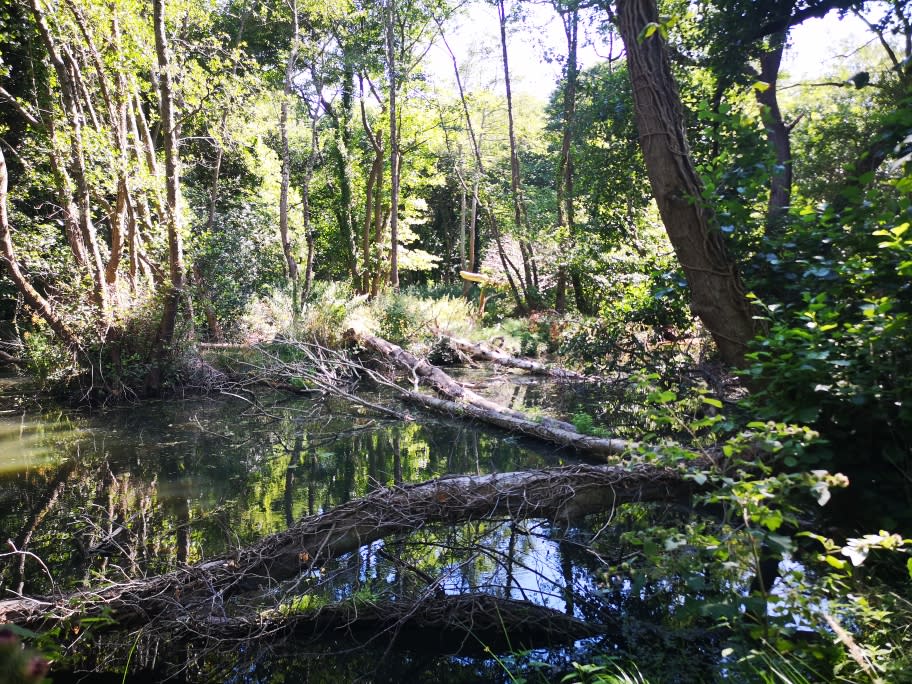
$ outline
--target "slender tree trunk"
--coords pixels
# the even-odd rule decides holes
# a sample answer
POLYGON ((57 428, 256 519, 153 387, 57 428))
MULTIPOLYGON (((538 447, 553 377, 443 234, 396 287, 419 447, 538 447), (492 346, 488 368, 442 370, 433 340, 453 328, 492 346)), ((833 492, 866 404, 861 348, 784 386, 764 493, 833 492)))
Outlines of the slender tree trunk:
POLYGON ((381 214, 382 190, 385 154, 381 132, 374 133, 367 116, 362 77, 361 85, 360 110, 364 132, 374 152, 374 156, 365 186, 365 200, 362 227, 362 265, 360 277, 360 294, 376 294, 375 290, 379 283, 379 275, 383 268, 382 260, 380 256, 382 232, 379 222, 381 214))
POLYGON ((782 220, 790 205, 792 180, 792 160, 790 136, 790 130, 783 120, 777 97, 777 79, 786 41, 786 31, 772 35, 770 49, 761 55, 760 62, 761 67, 760 80, 768 86, 763 90, 756 90, 756 98, 763 108, 763 119, 768 139, 775 153, 776 168, 770 177, 770 195, 767 213, 767 234, 778 232, 781 228, 782 220))
POLYGON ((510 147, 511 177, 511 188, 514 210, 514 223, 520 248, 523 266, 522 290, 526 308, 538 308, 537 280, 537 273, 532 246, 524 236, 528 226, 521 181, 520 166, 517 147, 513 111, 512 88, 509 67, 506 32, 505 0, 498 0, 497 4, 499 21, 508 121, 508 131, 510 147))
POLYGON ((620 31, 627 51, 637 127, 651 186, 668 235, 691 289, 691 309, 701 320, 714 339, 723 362, 737 366, 743 365, 747 343, 754 336, 756 328, 735 263, 726 252, 721 233, 713 224, 710 212, 702 203, 702 184, 696 171, 685 136, 683 109, 671 71, 666 48, 658 32, 642 40, 638 39, 647 25, 659 21, 655 0, 617 0, 620 31))
POLYGON ((9 276, 23 297, 27 305, 44 320, 59 338, 69 347, 76 352, 81 352, 82 348, 81 343, 76 333, 58 316, 49 303, 33 286, 22 272, 13 244, 9 222, 7 202, 8 180, 7 168, 4 156, 0 148, 0 247, 3 259, 6 263, 9 276))
POLYGON ((459 160, 458 159, 459 170, 458 174, 460 179, 461 188, 460 197, 459 232, 458 239, 459 261, 459 270, 471 270, 466 261, 466 230, 467 208, 467 193, 463 167, 462 149, 460 145, 458 150, 459 160))
MULTIPOLYGON (((489 206, 481 202, 478 192, 480 178, 484 171, 484 166, 481 154, 481 136, 476 136, 456 59, 441 29, 440 35, 451 58, 458 88, 463 111, 472 144, 476 165, 475 191, 473 195, 473 208, 480 206, 488 218, 505 276, 518 310, 522 315, 528 311, 526 300, 520 292, 511 273, 511 266, 514 272, 519 272, 506 253, 496 216, 489 206)), ((479 259, 477 248, 473 263, 474 269, 479 268, 475 262, 479 259)), ((473 217, 472 226, 476 225, 473 217)), ((475 240, 471 243, 475 247, 475 240)))
MULTIPOLYGON (((155 31, 155 44, 158 68, 160 111, 165 157, 166 203, 165 212, 165 222, 168 240, 169 268, 170 282, 167 287, 155 353, 160 361, 173 341, 180 302, 184 299, 185 271, 183 250, 180 187, 179 146, 173 94, 172 68, 165 24, 165 0, 154 0, 153 7, 155 31)), ((151 379, 150 389, 158 389, 159 378, 157 370, 151 379)))
POLYGON ((92 208, 84 152, 83 135, 84 115, 79 105, 80 93, 74 70, 76 65, 71 54, 59 50, 38 0, 31 0, 31 10, 59 83, 64 112, 70 131, 70 172, 75 182, 75 202, 82 243, 87 251, 89 270, 92 276, 94 301, 101 311, 103 323, 107 326, 110 320, 110 309, 104 275, 104 268, 96 231, 92 218, 92 208))
POLYGON ((333 121, 335 136, 334 162, 336 179, 339 184, 338 190, 339 198, 335 205, 335 211, 343 244, 345 259, 353 287, 357 289, 359 285, 359 276, 356 259, 351 160, 352 135, 351 126, 354 98, 354 71, 347 55, 343 67, 338 106, 321 97, 321 101, 325 110, 333 121))
POLYGON ((567 47, 567 61, 565 73, 563 99, 563 125, 561 147, 557 177, 557 221, 558 235, 562 237, 561 261, 558 268, 555 305, 558 312, 563 313, 566 308, 566 295, 568 268, 566 257, 571 250, 575 234, 573 198, 573 168, 571 151, 573 128, 576 109, 576 93, 578 78, 578 67, 577 63, 579 10, 575 4, 570 8, 565 10, 558 4, 558 10, 563 23, 567 47))
POLYGON ((319 118, 318 107, 314 106, 311 115, 311 146, 301 189, 303 222, 306 240, 307 251, 305 265, 305 273, 302 299, 310 294, 312 286, 315 251, 315 236, 311 223, 310 192, 310 184, 312 179, 317 158, 319 141, 317 127, 319 118))
POLYGON ((400 155, 399 147, 398 114, 396 96, 398 84, 397 79, 395 45, 396 0, 388 0, 388 9, 386 35, 388 68, 389 72, 390 104, 389 118, 390 124, 391 187, 390 196, 390 234, 391 244, 390 267, 390 286, 397 291, 399 287, 398 244, 399 173, 400 155))
POLYGON ((292 301, 293 311, 298 311, 298 265, 293 253, 289 232, 289 217, 288 198, 290 182, 290 156, 288 136, 288 117, 289 101, 292 90, 292 81, 297 57, 299 33, 298 13, 296 0, 292 0, 290 5, 293 17, 293 31, 289 53, 286 65, 284 88, 282 98, 279 129, 282 155, 281 164, 280 208, 279 224, 281 241, 287 272, 287 276, 292 288, 292 301))

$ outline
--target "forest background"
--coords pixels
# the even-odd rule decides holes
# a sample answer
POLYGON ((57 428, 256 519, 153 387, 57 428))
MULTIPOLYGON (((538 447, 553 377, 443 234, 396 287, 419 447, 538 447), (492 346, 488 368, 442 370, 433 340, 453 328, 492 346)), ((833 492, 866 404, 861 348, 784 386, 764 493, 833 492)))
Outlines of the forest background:
MULTIPOLYGON (((495 2, 477 7, 434 0, 245 3, 31 0, 0 7, 0 239, 6 269, 0 282, 3 358, 57 392, 87 403, 132 400, 206 386, 213 373, 199 346, 300 338, 339 348, 345 328, 428 349, 443 329, 479 339, 498 338, 523 355, 553 354, 591 374, 636 369, 664 415, 651 414, 649 435, 661 424, 680 440, 730 445, 750 429, 775 445, 762 472, 734 480, 719 472, 717 499, 738 505, 764 548, 790 547, 800 535, 815 535, 819 561, 835 577, 827 588, 851 605, 859 639, 871 645, 862 659, 846 640, 828 662, 874 678, 903 671, 909 655, 872 616, 878 609, 894 616, 908 645, 912 607, 894 587, 908 587, 910 464, 912 212, 912 21, 908 2, 832 0, 746 1, 495 2), (837 64, 823 63, 813 79, 791 82, 781 70, 791 35, 810 20, 850 16, 866 31, 837 64), (835 488, 840 471, 854 484, 840 501, 842 523, 877 503, 876 516, 856 523, 875 533, 838 545, 795 512, 789 492, 835 488), (540 55, 561 76, 551 93, 514 88, 511 42, 546 14, 554 18, 563 42, 540 55), (860 565, 874 547, 897 551, 866 582, 886 582, 879 607, 849 599, 860 565), (489 40, 448 42, 460 16, 494 17, 489 40), (732 377, 740 378, 741 396, 725 390, 732 377)), ((777 652, 800 651, 783 626, 777 652)), ((596 430, 590 417, 577 416, 578 429, 596 430)))

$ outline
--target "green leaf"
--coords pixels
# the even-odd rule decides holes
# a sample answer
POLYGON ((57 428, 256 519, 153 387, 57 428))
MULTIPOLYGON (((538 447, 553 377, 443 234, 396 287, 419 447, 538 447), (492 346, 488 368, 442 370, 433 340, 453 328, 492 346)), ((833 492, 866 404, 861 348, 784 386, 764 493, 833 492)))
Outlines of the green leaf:
MULTIPOLYGON (((841 560, 831 555, 825 555, 824 559, 829 565, 838 570, 843 570, 846 566, 846 561, 841 560)), ((910 574, 912 574, 912 567, 910 567, 910 574)), ((910 559, 910 564, 912 564, 912 559, 910 559)))
POLYGON ((651 37, 653 35, 658 31, 660 27, 658 23, 654 22, 650 22, 645 26, 637 37, 637 41, 641 43, 646 39, 651 37))
POLYGON ((907 560, 907 569, 911 580, 912 578, 912 558, 911 558, 907 560))
POLYGON ((668 390, 669 391, 653 392, 648 396, 649 400, 658 404, 666 404, 674 401, 677 397, 675 392, 668 390))
POLYGON ((703 403, 720 409, 724 407, 720 400, 713 398, 703 396, 705 397, 701 397, 703 403))

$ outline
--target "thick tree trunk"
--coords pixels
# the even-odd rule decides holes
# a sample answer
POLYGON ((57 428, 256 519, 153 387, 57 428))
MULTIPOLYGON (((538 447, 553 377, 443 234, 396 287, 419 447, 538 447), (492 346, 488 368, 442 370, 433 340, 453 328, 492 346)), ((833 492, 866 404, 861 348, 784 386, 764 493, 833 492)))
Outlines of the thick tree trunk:
MULTIPOLYGON (((400 388, 398 390, 406 401, 440 414, 474 420, 518 434, 537 439, 562 449, 570 449, 582 457, 599 461, 616 462, 624 455, 639 448, 639 443, 613 438, 603 438, 581 434, 571 427, 570 429, 559 427, 561 421, 533 420, 516 412, 484 408, 474 403, 451 401, 400 388)), ((693 463, 703 465, 708 462, 704 459, 693 463)))
POLYGON ((160 618, 167 621, 202 620, 232 594, 249 591, 297 576, 333 557, 348 553, 392 534, 407 533, 432 523, 459 524, 475 520, 545 518, 564 523, 629 502, 676 500, 689 495, 692 485, 676 471, 643 464, 635 466, 575 466, 477 476, 452 476, 420 484, 384 488, 318 515, 308 516, 287 531, 268 536, 256 544, 227 555, 155 577, 141 578, 101 588, 80 590, 69 595, 43 598, 22 598, 0 601, 0 621, 30 628, 46 628, 68 619, 107 616, 111 628, 124 629, 160 618))
POLYGON ((501 652, 514 652, 519 648, 550 647, 584 638, 619 632, 619 626, 588 623, 550 608, 519 600, 478 593, 451 595, 429 591, 416 600, 348 601, 294 614, 270 614, 253 619, 234 619, 212 625, 206 629, 206 639, 255 640, 265 634, 280 636, 294 634, 296 638, 325 640, 337 638, 369 643, 381 637, 385 644, 394 638, 402 639, 405 646, 414 646, 444 653, 501 652))
POLYGON ((683 108, 671 71, 666 48, 658 31, 641 39, 642 32, 648 25, 659 21, 655 0, 617 0, 620 31, 626 48, 628 65, 632 85, 636 121, 643 153, 654 196, 668 234, 691 291, 691 309, 701 320, 714 339, 723 362, 737 366, 743 365, 747 343, 755 334, 756 328, 735 263, 726 252, 721 233, 712 223, 712 217, 703 200, 703 187, 694 165, 685 136, 683 108))

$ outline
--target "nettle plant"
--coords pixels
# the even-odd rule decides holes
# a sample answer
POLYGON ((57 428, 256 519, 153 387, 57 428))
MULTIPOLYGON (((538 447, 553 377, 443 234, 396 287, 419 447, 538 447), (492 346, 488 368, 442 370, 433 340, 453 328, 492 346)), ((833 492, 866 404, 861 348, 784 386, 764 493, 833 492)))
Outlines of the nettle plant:
MULTIPOLYGON (((645 456, 681 469, 699 487, 694 503, 699 516, 691 516, 682 527, 656 527, 630 534, 627 541, 638 548, 650 575, 683 578, 685 586, 698 592, 698 599, 683 608, 725 626, 731 635, 722 655, 727 662, 751 672, 770 667, 770 658, 785 659, 800 672, 816 672, 820 676, 863 676, 873 679, 900 666, 912 643, 912 632, 903 621, 912 616, 912 603, 905 611, 896 609, 897 601, 877 593, 877 570, 911 554, 912 540, 884 530, 839 542, 814 530, 824 525, 821 509, 831 502, 834 492, 850 485, 846 475, 807 467, 818 459, 812 452, 823 444, 819 434, 807 427, 769 421, 736 422, 723 414, 724 403, 699 386, 683 393, 655 387, 656 376, 643 376, 639 385, 648 387, 646 412, 653 432, 642 439, 661 446, 643 452, 645 456), (706 591, 708 578, 714 578, 714 591, 706 591), (878 561, 872 569, 868 560, 877 555, 878 561)), ((906 558, 904 570, 912 581, 912 558, 906 558)))

